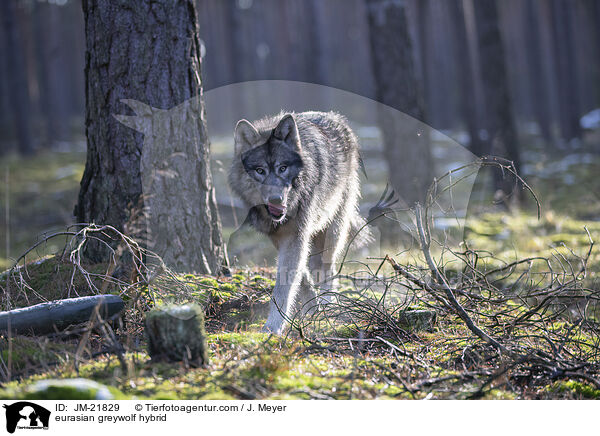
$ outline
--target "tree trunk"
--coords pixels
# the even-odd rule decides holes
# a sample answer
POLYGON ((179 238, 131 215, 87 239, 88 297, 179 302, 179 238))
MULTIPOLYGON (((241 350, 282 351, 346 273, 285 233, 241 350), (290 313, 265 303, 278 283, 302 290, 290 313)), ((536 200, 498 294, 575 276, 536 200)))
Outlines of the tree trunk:
MULTIPOLYGON (((431 109, 430 86, 430 67, 431 41, 431 35, 430 4, 429 0, 416 0, 416 10, 418 26, 418 37, 421 69, 421 73, 423 104, 426 108, 431 109)), ((431 112, 429 109, 428 112, 431 117, 431 112)))
POLYGON ((65 39, 71 42, 69 46, 66 47, 69 76, 69 81, 71 90, 68 108, 70 117, 76 117, 78 120, 85 111, 85 95, 84 90, 85 76, 84 72, 85 58, 85 32, 83 15, 81 5, 74 1, 71 1, 64 6, 67 24, 65 30, 65 39))
POLYGON ((553 39, 552 12, 552 5, 549 0, 544 2, 536 2, 538 16, 540 24, 539 30, 540 36, 540 44, 542 67, 546 73, 547 82, 544 91, 548 101, 548 110, 550 118, 551 133, 554 140, 553 145, 557 147, 557 140, 560 136, 559 125, 560 114, 559 87, 559 81, 558 72, 556 68, 556 52, 553 39))
POLYGON ((323 33, 326 28, 324 21, 324 3, 320 0, 308 0, 306 6, 308 17, 308 35, 309 35, 307 59, 308 68, 307 81, 314 83, 325 85, 329 84, 328 70, 325 62, 324 37, 323 33))
POLYGON ((415 72, 415 64, 412 43, 407 25, 404 0, 367 0, 373 70, 376 84, 376 95, 379 102, 403 112, 411 117, 403 117, 393 111, 380 108, 380 125, 383 135, 385 155, 388 163, 391 183, 394 189, 406 202, 409 206, 418 201, 423 203, 428 187, 432 180, 432 159, 429 141, 418 120, 423 120, 424 116, 423 102, 418 81, 415 72))
POLYGON ((454 41, 453 45, 457 68, 459 110, 470 139, 469 147, 471 151, 482 149, 479 133, 480 121, 478 117, 474 80, 475 75, 472 68, 472 61, 468 41, 466 25, 462 0, 450 0, 448 4, 450 19, 453 26, 454 41))
POLYGON ((33 2, 33 8, 34 36, 36 49, 37 77, 39 85, 41 111, 46 127, 46 145, 50 145, 56 141, 68 139, 69 122, 68 103, 72 94, 68 88, 74 84, 67 82, 68 78, 67 69, 68 65, 65 58, 65 54, 61 47, 61 36, 58 29, 62 29, 60 13, 64 13, 64 8, 52 4, 33 2))
MULTIPOLYGON (((589 8, 590 14, 589 18, 592 23, 592 27, 594 36, 594 48, 596 53, 600 52, 600 2, 596 1, 592 1, 589 8)), ((600 106, 600 60, 597 55, 593 62, 594 94, 594 102, 595 106, 600 106)))
POLYGON ((530 96, 532 104, 532 108, 542 136, 548 144, 552 144, 551 122, 550 105, 548 97, 545 91, 547 87, 547 73, 544 69, 542 63, 542 50, 540 38, 540 15, 536 7, 535 0, 527 0, 526 7, 525 34, 526 36, 525 41, 527 53, 529 75, 531 87, 530 96))
POLYGON ((229 53, 231 60, 231 73, 232 79, 230 83, 236 83, 244 80, 243 76, 244 72, 243 67, 245 66, 244 45, 245 40, 242 31, 242 18, 241 16, 242 12, 236 2, 230 1, 232 2, 226 2, 227 26, 231 29, 227 33, 229 45, 229 53))
POLYGON ((7 62, 8 82, 9 100, 11 106, 9 110, 12 111, 19 152, 23 154, 31 154, 33 151, 33 145, 31 133, 30 106, 24 51, 18 31, 17 27, 15 5, 17 0, 4 0, 0 2, 0 10, 3 16, 3 20, 5 48, 7 62))
MULTIPOLYGON (((487 111, 484 123, 487 134, 480 155, 496 155, 511 160, 518 172, 520 166, 519 151, 513 117, 504 48, 500 33, 496 0, 474 0, 473 4, 479 53, 480 68, 483 85, 483 93, 484 101, 487 111)), ((496 189, 503 189, 506 194, 510 188, 501 180, 502 174, 498 171, 494 171, 496 189)))
MULTIPOLYGON (((9 91, 8 80, 0 80, 0 131, 4 132, 0 137, 0 156, 6 153, 10 142, 7 133, 10 132, 12 122, 9 110, 12 108, 8 97, 9 91)), ((6 54, 6 49, 5 44, 0 43, 0 76, 4 77, 8 77, 8 60, 6 54)))
MULTIPOLYGON (((150 215, 139 234, 147 238, 149 247, 164 259, 167 265, 179 271, 196 271, 202 273, 219 273, 224 254, 220 222, 211 178, 200 70, 201 63, 196 10, 193 0, 139 0, 134 2, 120 3, 103 0, 83 0, 86 35, 86 132, 88 140, 88 157, 75 212, 78 221, 112 225, 121 230, 133 228, 134 207, 145 207, 150 215), (138 116, 112 116, 128 110, 124 103, 135 110, 138 116), (119 121, 144 133, 137 132, 123 125, 119 121)), ((103 244, 88 245, 86 256, 99 261, 109 253, 103 244)))
POLYGON ((573 42, 573 33, 571 19, 570 4, 563 0, 552 0, 551 7, 553 44, 555 51, 555 67, 557 72, 558 82, 559 116, 559 121, 562 139, 567 144, 574 140, 581 138, 581 131, 579 123, 579 100, 577 91, 577 75, 575 57, 575 48, 573 42))

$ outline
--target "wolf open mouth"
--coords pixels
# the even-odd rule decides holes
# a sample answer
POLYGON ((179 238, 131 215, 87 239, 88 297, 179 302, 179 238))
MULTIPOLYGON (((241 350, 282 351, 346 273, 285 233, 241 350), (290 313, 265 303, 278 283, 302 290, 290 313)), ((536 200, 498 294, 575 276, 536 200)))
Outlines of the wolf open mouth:
POLYGON ((275 221, 282 221, 285 216, 286 207, 285 206, 270 204, 272 203, 267 203, 269 204, 265 205, 269 214, 273 219, 275 221))

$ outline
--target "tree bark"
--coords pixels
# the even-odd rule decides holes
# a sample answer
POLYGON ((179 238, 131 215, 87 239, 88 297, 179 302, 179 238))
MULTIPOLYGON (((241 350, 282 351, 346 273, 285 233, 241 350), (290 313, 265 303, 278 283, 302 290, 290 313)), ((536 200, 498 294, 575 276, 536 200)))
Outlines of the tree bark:
MULTIPOLYGON (((219 273, 224 256, 220 222, 210 173, 209 152, 200 75, 201 62, 196 9, 193 0, 140 0, 133 2, 117 2, 105 0, 83 0, 86 35, 86 132, 88 140, 88 156, 75 213, 78 221, 112 225, 121 230, 131 230, 135 207, 146 207, 150 216, 138 235, 148 240, 149 247, 163 258, 168 266, 179 271, 196 271, 202 273, 219 273), (113 116, 128 111, 124 103, 135 110, 137 117, 113 116), (145 166, 142 174, 142 159, 145 166)), ((90 244, 85 254, 93 260, 102 260, 109 252, 103 244, 90 244)))
POLYGON ((409 206, 416 202, 423 202, 432 178, 432 158, 428 137, 416 120, 424 120, 423 101, 415 71, 415 63, 412 43, 407 25, 404 0, 367 0, 373 70, 376 84, 376 97, 379 102, 403 112, 413 118, 402 117, 382 107, 379 114, 384 143, 384 151, 388 164, 391 183, 394 189, 409 206))

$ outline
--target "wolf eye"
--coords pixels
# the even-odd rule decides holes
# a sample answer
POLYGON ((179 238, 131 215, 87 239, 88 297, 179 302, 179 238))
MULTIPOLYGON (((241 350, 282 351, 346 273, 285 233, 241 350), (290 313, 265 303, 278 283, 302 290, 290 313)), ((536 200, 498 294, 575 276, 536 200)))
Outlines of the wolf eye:
POLYGON ((263 175, 265 171, 263 170, 265 169, 258 167, 260 168, 256 168, 255 170, 257 174, 262 175, 263 175))
POLYGON ((279 167, 279 171, 280 173, 284 173, 287 169, 287 166, 284 165, 279 167))

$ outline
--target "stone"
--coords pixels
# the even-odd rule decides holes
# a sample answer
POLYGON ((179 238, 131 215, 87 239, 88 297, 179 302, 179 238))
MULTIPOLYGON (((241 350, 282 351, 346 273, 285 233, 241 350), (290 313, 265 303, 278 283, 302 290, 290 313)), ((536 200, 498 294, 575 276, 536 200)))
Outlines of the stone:
POLYGON ((26 388, 25 399, 50 400, 111 400, 116 398, 108 387, 95 381, 83 378, 73 378, 71 379, 50 379, 37 381, 30 386, 26 388))

